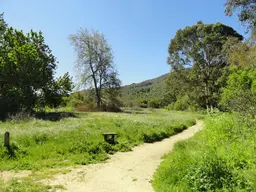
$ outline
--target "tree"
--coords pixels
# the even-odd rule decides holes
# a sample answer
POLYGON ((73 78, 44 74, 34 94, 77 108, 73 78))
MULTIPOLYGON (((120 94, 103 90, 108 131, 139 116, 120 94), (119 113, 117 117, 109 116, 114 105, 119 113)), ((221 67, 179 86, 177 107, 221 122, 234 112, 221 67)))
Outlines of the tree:
POLYGON ((227 0, 225 4, 226 8, 226 10, 225 11, 228 16, 232 16, 237 10, 238 12, 238 17, 241 22, 246 25, 248 29, 255 29, 256 25, 256 0, 227 0))
POLYGON ((249 41, 242 42, 240 41, 236 38, 229 38, 223 47, 223 51, 222 49, 223 54, 227 57, 227 61, 230 66, 242 69, 247 68, 255 68, 256 66, 256 46, 254 45, 249 41))
POLYGON ((39 93, 40 101, 42 102, 38 102, 38 106, 43 106, 41 107, 48 106, 54 108, 55 108, 63 104, 63 100, 64 98, 69 96, 74 86, 73 85, 72 79, 69 74, 68 72, 62 76, 53 81, 52 84, 44 88, 43 89, 41 93, 40 95, 39 93))
MULTIPOLYGON (((21 110, 32 111, 34 106, 39 102, 41 95, 51 91, 51 86, 55 84, 54 74, 57 67, 56 63, 56 59, 53 55, 49 47, 45 44, 42 32, 37 33, 31 30, 28 34, 24 34, 23 31, 20 31, 8 26, 5 22, 2 15, 0 15, 0 77, 2 81, 0 88, 0 117, 4 117, 8 113, 15 113, 21 110)), ((59 87, 61 89, 67 87, 59 87)), ((47 101, 43 102, 47 104, 47 101)))
POLYGON ((220 23, 212 24, 203 24, 202 22, 198 22, 197 24, 182 30, 178 30, 175 36, 171 41, 169 47, 169 52, 168 63, 171 65, 172 71, 178 73, 178 75, 187 71, 185 79, 189 86, 188 85, 189 90, 183 94, 187 94, 203 107, 207 108, 210 107, 217 107, 221 87, 225 84, 225 79, 221 79, 227 69, 227 64, 225 56, 222 53, 223 46, 229 37, 234 37, 241 41, 243 37, 230 27, 220 23))
POLYGON ((230 66, 230 74, 227 81, 227 85, 222 88, 221 100, 220 104, 224 109, 239 112, 239 114, 246 115, 248 114, 252 116, 256 116, 256 72, 255 68, 256 64, 256 46, 254 45, 248 44, 248 42, 240 42, 235 39, 231 38, 225 43, 223 51, 227 56, 227 61, 230 66))
POLYGON ((239 112, 241 114, 248 114, 254 117, 255 117, 256 113, 256 70, 254 69, 239 69, 235 68, 237 69, 233 69, 233 71, 229 77, 228 76, 227 86, 223 88, 221 98, 221 100, 220 104, 226 108, 226 109, 239 112))
POLYGON ((90 31, 86 29, 80 29, 77 33, 69 36, 69 38, 77 53, 76 67, 80 81, 80 85, 87 87, 93 87, 95 94, 97 108, 99 109, 104 105, 102 104, 106 102, 107 98, 115 102, 116 99, 119 93, 118 91, 120 87, 121 83, 117 76, 117 73, 114 66, 113 61, 113 55, 110 47, 105 39, 104 35, 94 30, 90 31))

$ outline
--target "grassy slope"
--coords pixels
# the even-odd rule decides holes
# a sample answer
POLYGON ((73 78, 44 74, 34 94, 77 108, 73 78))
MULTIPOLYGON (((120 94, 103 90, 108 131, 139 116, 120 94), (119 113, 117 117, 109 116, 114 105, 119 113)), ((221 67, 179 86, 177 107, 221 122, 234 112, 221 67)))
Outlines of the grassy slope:
MULTIPOLYGON (((28 121, 15 122, 15 121, 0 123, 0 132, 1 136, 7 130, 11 132, 12 149, 6 150, 1 143, 0 150, 0 170, 13 170, 11 169, 36 170, 46 167, 50 168, 71 165, 92 163, 102 161, 108 158, 108 155, 117 151, 128 151, 134 146, 144 142, 151 142, 160 140, 176 133, 193 124, 194 120, 190 113, 180 112, 170 112, 162 110, 146 110, 138 112, 142 114, 130 113, 80 113, 78 118, 67 118, 54 122, 35 119, 28 121), (110 131, 118 132, 118 145, 111 145, 105 142, 101 134, 110 131)), ((1 138, 0 142, 3 142, 1 138)))
POLYGON ((140 83, 134 83, 130 85, 124 86, 122 87, 121 91, 122 95, 121 99, 124 103, 138 99, 151 99, 160 98, 164 95, 165 87, 165 80, 167 79, 168 75, 169 74, 165 74, 161 76, 156 78, 144 81, 140 83))
POLYGON ((186 191, 256 191, 256 170, 255 135, 256 129, 255 124, 250 125, 241 123, 235 116, 225 114, 225 115, 205 119, 205 130, 195 136, 195 137, 183 142, 176 144, 173 152, 167 155, 159 167, 154 177, 153 186, 157 192, 186 191))

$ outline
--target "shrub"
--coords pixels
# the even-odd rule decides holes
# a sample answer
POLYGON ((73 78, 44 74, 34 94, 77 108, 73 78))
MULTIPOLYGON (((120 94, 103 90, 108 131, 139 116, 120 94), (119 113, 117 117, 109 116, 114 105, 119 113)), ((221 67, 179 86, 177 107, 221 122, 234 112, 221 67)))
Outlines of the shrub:
POLYGON ((226 109, 231 111, 235 111, 240 113, 241 114, 251 114, 252 116, 256 115, 256 95, 255 97, 256 91, 256 70, 254 69, 246 69, 242 70, 234 70, 232 74, 228 77, 227 86, 221 90, 223 91, 223 92, 221 96, 221 100, 220 105, 226 109))
POLYGON ((161 106, 161 100, 159 99, 153 99, 148 102, 148 107, 155 108, 160 108, 161 106))
POLYGON ((189 107, 189 97, 187 96, 185 96, 181 98, 176 101, 174 105, 174 110, 180 111, 184 111, 188 109, 189 107))
POLYGON ((142 108, 147 108, 148 106, 148 101, 146 100, 142 100, 139 102, 139 106, 142 108))

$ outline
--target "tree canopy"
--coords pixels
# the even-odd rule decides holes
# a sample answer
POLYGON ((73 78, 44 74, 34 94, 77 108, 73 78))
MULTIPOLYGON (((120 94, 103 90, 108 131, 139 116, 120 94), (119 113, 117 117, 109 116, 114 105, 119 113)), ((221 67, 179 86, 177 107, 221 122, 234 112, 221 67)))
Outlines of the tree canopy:
MULTIPOLYGON (((232 28, 221 23, 211 24, 204 24, 199 21, 196 25, 190 26, 182 30, 178 30, 175 36, 171 41, 169 47, 169 53, 168 62, 171 66, 173 72, 177 72, 179 77, 183 77, 182 81, 185 81, 188 86, 186 89, 186 93, 197 103, 201 105, 201 107, 216 107, 218 104, 220 87, 221 88, 224 82, 221 78, 225 73, 227 64, 226 57, 222 53, 223 46, 230 36, 242 41, 243 37, 232 28)), ((173 82, 168 82, 172 87, 175 83, 173 82)))
MULTIPOLYGON (((20 31, 8 26, 4 20, 2 15, 0 15, 0 80, 1 78, 0 87, 0 102, 1 108, 0 116, 2 117, 8 113, 14 113, 20 110, 32 110, 36 105, 49 104, 54 104, 46 97, 46 93, 52 91, 52 87, 57 83, 54 78, 54 74, 57 67, 57 62, 48 45, 45 44, 44 38, 42 32, 37 33, 31 30, 28 34, 24 34, 23 31, 20 31)), ((64 88, 67 92, 71 91, 71 79, 67 74, 64 77, 70 86, 64 88)), ((59 87, 60 91, 63 87, 59 87)))

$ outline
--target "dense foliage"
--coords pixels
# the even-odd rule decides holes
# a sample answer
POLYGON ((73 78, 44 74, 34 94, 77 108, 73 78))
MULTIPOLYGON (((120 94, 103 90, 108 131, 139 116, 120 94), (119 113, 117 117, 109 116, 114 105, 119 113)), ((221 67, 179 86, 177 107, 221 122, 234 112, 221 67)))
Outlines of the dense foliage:
POLYGON ((28 34, 24 34, 23 32, 8 26, 5 22, 2 15, 0 15, 0 94, 0 118, 4 118, 9 113, 15 113, 19 111, 31 111, 36 106, 43 107, 47 105, 56 107, 62 102, 62 96, 68 95, 72 88, 71 77, 67 74, 57 80, 54 79, 54 73, 57 67, 56 64, 56 59, 52 54, 50 48, 45 44, 42 32, 37 33, 31 30, 28 34))
POLYGON ((171 41, 169 47, 169 52, 168 63, 171 65, 172 71, 168 82, 173 101, 176 101, 184 96, 185 94, 188 95, 192 103, 202 108, 217 107, 220 97, 220 90, 225 84, 225 78, 223 77, 226 73, 228 64, 225 55, 222 54, 223 47, 230 37, 236 38, 241 41, 243 37, 230 27, 220 23, 212 24, 204 24, 201 22, 196 23, 198 24, 186 28, 182 30, 178 30, 175 36, 171 41))
MULTIPOLYGON (((226 110, 239 112, 245 115, 249 114, 252 116, 256 115, 256 72, 255 68, 256 64, 256 47, 247 42, 236 42, 238 43, 227 44, 226 48, 227 50, 225 51, 228 57, 228 62, 230 65, 230 74, 227 79, 227 85, 222 88, 222 92, 220 105, 226 110)), ((232 38, 230 41, 234 41, 232 38)))

